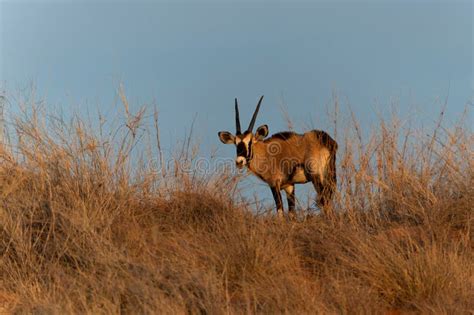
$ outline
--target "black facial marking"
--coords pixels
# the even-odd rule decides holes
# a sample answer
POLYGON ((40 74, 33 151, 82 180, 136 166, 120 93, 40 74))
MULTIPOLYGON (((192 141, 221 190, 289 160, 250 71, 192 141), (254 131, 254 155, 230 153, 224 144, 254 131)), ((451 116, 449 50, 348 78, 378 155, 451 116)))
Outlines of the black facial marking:
POLYGON ((247 155, 247 150, 244 142, 239 142, 241 143, 237 144, 237 156, 245 157, 246 159, 247 155))
POLYGON ((248 153, 246 157, 248 161, 252 156, 252 141, 250 141, 248 145, 248 153))

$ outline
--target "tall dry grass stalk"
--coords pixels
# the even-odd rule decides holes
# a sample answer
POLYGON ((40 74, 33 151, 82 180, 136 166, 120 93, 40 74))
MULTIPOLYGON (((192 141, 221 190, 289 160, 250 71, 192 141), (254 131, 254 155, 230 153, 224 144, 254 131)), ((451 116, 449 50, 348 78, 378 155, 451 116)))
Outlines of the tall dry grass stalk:
POLYGON ((166 163, 158 139, 158 150, 153 150, 140 142, 158 131, 157 112, 153 115, 155 131, 147 129, 142 120, 147 118, 145 109, 131 113, 125 95, 121 93, 126 115, 122 124, 115 130, 101 117, 98 129, 76 117, 68 121, 52 116, 40 107, 31 107, 8 122, 11 145, 0 148, 0 313, 132 313, 312 313, 374 313, 399 312, 468 314, 474 309, 473 238, 473 133, 462 123, 446 129, 441 122, 429 136, 416 134, 416 130, 404 128, 397 119, 381 120, 378 128, 368 138, 362 136, 356 118, 348 129, 338 131, 340 146, 344 148, 339 157, 339 191, 334 202, 335 216, 307 216, 296 222, 276 222, 272 215, 256 216, 251 209, 241 204, 235 189, 238 178, 229 173, 205 174, 192 168, 197 154, 188 138, 173 163, 166 163), (146 163, 157 157, 158 163, 146 163))

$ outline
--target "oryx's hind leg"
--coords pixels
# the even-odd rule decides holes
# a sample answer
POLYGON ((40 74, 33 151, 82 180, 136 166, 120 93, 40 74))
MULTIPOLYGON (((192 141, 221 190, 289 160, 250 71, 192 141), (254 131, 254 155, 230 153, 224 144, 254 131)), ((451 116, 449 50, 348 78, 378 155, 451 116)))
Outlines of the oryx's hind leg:
POLYGON ((317 197, 316 202, 318 206, 323 212, 325 215, 329 215, 329 204, 331 200, 334 190, 333 186, 330 181, 326 181, 323 177, 318 174, 312 176, 312 182, 314 186, 317 193, 317 197))
POLYGON ((317 197, 316 201, 318 206, 321 207, 325 206, 327 202, 325 197, 323 193, 324 189, 323 181, 322 180, 320 175, 318 174, 314 175, 312 175, 311 179, 314 187, 317 193, 317 197))
POLYGON ((334 151, 330 156, 326 169, 324 173, 323 189, 322 194, 323 195, 325 200, 324 201, 327 205, 332 199, 337 186, 336 165, 336 154, 334 151))
POLYGON ((329 214, 330 210, 330 202, 334 193, 336 185, 335 154, 328 152, 324 158, 316 159, 311 159, 307 164, 306 170, 307 176, 312 182, 317 193, 317 197, 316 202, 318 206, 325 214, 329 214))
POLYGON ((293 185, 289 185, 284 188, 287 197, 288 205, 288 215, 290 219, 294 219, 295 217, 295 205, 296 201, 295 194, 295 186, 293 185))

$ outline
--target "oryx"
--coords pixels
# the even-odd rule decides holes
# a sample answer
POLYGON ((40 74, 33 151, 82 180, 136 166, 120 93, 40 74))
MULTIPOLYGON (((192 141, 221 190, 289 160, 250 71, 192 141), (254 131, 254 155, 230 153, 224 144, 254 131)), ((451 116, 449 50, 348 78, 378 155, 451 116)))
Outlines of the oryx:
POLYGON ((250 171, 269 185, 275 201, 278 215, 283 217, 283 206, 281 194, 282 188, 286 192, 290 217, 294 217, 295 199, 295 190, 294 185, 312 182, 317 193, 317 203, 319 207, 325 210, 334 192, 336 185, 336 153, 338 145, 325 131, 314 130, 301 134, 288 131, 277 133, 268 138, 268 125, 259 126, 255 133, 252 132, 263 97, 261 96, 247 130, 242 133, 240 123, 237 97, 235 101, 236 134, 234 135, 227 131, 222 131, 218 133, 219 138, 223 144, 234 144, 237 150, 236 165, 239 169, 246 166, 250 171))

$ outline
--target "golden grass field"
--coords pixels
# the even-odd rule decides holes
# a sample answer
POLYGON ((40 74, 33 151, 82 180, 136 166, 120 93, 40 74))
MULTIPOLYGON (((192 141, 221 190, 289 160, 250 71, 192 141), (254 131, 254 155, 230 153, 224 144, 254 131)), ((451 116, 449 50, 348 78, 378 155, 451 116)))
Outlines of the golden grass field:
MULTIPOLYGON (((381 120, 369 135, 364 137, 355 119, 343 129, 336 125, 337 140, 341 149, 338 155, 338 192, 333 203, 333 215, 300 214, 297 221, 276 220, 272 203, 263 211, 258 211, 242 197, 236 184, 240 174, 182 172, 180 162, 168 163, 165 170, 146 164, 156 150, 136 149, 151 147, 159 128, 152 123, 144 123, 148 116, 145 110, 133 115, 125 104, 126 116, 115 128, 100 128, 107 123, 99 117, 100 126, 94 129, 78 118, 66 120, 34 106, 8 119, 9 144, 0 148, 0 313, 75 314, 232 314, 252 313, 273 314, 398 314, 403 313, 472 314, 474 309, 474 265, 473 228, 474 182, 473 135, 467 120, 446 127, 440 119, 430 131, 410 128, 395 117, 389 121, 381 120)), ((192 144, 176 150, 190 166, 195 155, 192 144)))

